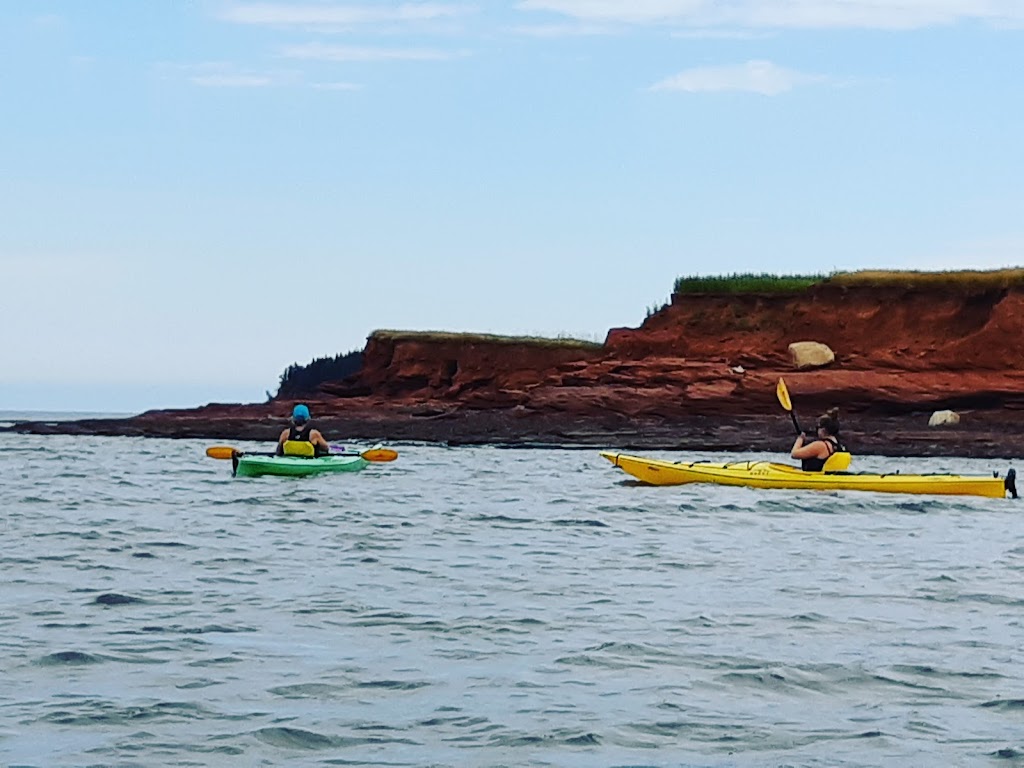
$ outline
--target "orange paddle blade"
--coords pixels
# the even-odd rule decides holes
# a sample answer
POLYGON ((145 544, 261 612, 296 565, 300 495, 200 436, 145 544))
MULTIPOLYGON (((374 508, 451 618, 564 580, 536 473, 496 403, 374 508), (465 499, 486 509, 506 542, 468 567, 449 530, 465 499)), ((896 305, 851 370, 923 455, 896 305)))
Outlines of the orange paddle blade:
POLYGON ((360 454, 365 461, 372 462, 388 462, 393 461, 398 458, 398 452, 391 449, 379 448, 372 448, 360 454))
POLYGON ((235 448, 228 446, 212 446, 206 450, 206 456, 216 459, 232 459, 234 454, 238 452, 235 448))

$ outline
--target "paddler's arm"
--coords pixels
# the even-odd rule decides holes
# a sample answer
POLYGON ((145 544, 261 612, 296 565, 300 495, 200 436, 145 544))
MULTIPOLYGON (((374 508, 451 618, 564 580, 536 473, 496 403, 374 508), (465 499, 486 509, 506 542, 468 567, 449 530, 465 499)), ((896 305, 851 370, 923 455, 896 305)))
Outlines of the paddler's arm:
POLYGON ((800 460, 812 458, 828 458, 821 455, 822 451, 828 451, 820 441, 814 441, 809 444, 805 445, 806 435, 802 432, 795 440, 791 453, 791 457, 800 460))
POLYGON ((318 449, 317 453, 330 454, 330 446, 322 434, 318 430, 314 429, 310 433, 310 442, 318 449))

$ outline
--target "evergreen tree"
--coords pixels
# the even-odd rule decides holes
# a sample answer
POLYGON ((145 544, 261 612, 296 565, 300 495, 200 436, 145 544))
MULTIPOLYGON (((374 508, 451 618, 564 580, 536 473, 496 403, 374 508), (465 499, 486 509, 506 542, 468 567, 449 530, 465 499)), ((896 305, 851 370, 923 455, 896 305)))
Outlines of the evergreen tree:
POLYGON ((294 363, 286 368, 281 376, 276 398, 281 399, 294 399, 315 396, 321 383, 340 380, 359 372, 362 366, 363 356, 361 351, 355 350, 350 352, 332 357, 317 358, 305 365, 294 363))

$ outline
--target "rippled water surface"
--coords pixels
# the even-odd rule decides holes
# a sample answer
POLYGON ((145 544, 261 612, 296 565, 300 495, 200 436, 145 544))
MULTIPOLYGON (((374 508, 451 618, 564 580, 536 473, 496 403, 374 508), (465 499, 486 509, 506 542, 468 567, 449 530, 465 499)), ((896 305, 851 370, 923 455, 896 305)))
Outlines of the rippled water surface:
MULTIPOLYGON (((205 459, 200 441, 0 436, 2 598, 0 616, 0 764, 24 766, 286 765, 429 766, 927 766, 1024 764, 1024 501, 637 485, 590 451, 399 446, 399 461, 332 477, 232 479, 228 463, 205 459)), ((905 471, 1004 471, 1005 462, 901 459, 905 471)), ((855 468, 879 471, 893 464, 866 457, 855 468)))

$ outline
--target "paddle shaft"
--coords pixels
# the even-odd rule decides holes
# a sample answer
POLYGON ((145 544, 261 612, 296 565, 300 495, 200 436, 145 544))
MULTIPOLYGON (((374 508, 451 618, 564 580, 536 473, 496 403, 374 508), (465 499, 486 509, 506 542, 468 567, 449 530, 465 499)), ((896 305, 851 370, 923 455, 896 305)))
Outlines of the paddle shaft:
POLYGON ((798 435, 803 432, 799 424, 794 410, 790 410, 789 413, 792 419, 795 430, 798 435))

